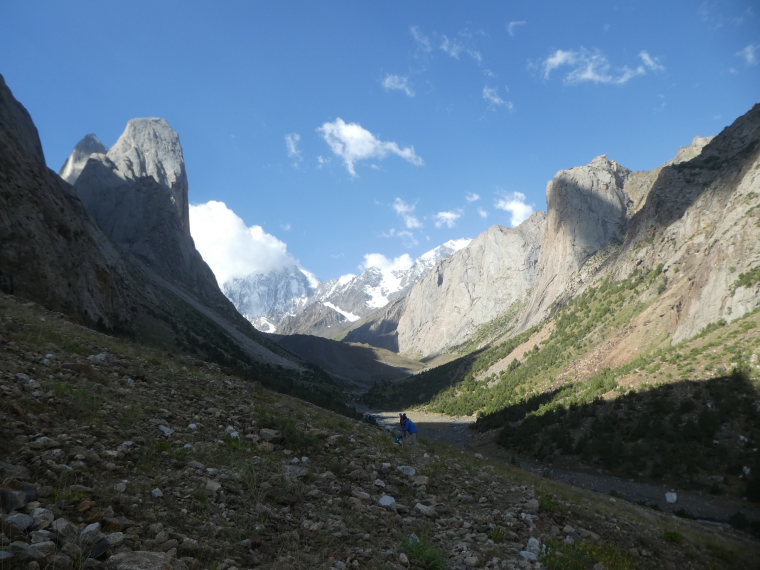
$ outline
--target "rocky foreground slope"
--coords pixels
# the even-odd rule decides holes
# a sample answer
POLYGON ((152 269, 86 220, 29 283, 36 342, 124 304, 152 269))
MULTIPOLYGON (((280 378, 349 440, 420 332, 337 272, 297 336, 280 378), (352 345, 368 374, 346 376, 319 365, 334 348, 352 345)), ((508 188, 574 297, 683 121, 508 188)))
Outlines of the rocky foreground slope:
POLYGON ((218 367, 196 359, 176 357, 95 333, 31 303, 0 295, 0 564, 5 568, 183 569, 210 568, 316 569, 493 568, 750 568, 760 553, 757 543, 720 527, 707 526, 537 480, 507 467, 423 441, 418 448, 394 446, 390 436, 375 426, 348 419, 223 373, 218 367))

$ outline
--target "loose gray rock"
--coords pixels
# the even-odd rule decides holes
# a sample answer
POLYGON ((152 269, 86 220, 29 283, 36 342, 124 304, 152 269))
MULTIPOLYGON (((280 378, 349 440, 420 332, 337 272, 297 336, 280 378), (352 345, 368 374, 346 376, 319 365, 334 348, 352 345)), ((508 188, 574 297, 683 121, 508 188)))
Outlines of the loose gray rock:
POLYGON ((394 510, 396 506, 396 500, 392 496, 386 495, 382 495, 378 501, 378 504, 383 507, 392 510, 394 510))
POLYGON ((186 564, 166 553, 139 551, 133 552, 122 552, 110 557, 105 563, 104 570, 187 570, 186 564))
POLYGON ((2 520, 2 531, 13 537, 16 536, 23 536, 34 524, 34 519, 29 515, 22 513, 14 513, 4 517, 2 520))

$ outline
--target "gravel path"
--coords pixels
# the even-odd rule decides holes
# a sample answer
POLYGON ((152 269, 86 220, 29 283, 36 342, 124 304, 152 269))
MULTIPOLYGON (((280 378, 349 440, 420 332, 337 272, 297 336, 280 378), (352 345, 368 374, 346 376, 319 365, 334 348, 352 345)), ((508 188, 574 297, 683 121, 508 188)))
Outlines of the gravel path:
MULTIPOLYGON (((688 492, 657 485, 639 482, 599 473, 573 471, 554 467, 527 460, 518 460, 519 467, 548 478, 607 495, 616 495, 630 501, 655 507, 666 512, 684 512, 697 518, 715 521, 726 521, 738 511, 752 519, 760 521, 760 509, 742 500, 688 492), (668 503, 666 494, 674 491, 677 495, 677 503, 668 503)), ((407 414, 419 428, 419 437, 440 441, 502 461, 511 462, 512 455, 506 450, 480 437, 468 427, 476 420, 471 416, 447 416, 440 414, 413 411, 407 414)), ((380 412, 368 411, 367 413, 375 417, 380 425, 390 428, 397 426, 399 412, 380 412)))

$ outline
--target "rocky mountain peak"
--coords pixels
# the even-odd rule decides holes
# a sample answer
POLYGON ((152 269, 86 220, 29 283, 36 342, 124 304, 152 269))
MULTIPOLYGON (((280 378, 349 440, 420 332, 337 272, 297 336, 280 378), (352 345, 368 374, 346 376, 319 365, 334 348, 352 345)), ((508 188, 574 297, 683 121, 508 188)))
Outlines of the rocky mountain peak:
POLYGON ((74 185, 91 155, 96 154, 105 154, 108 150, 95 134, 86 134, 77 144, 69 157, 68 157, 60 171, 61 178, 74 185))
POLYGON ((181 226, 188 236, 189 232, 188 183, 185 169, 183 152, 178 135, 164 118, 136 118, 130 120, 120 138, 108 152, 108 157, 115 165, 123 178, 134 180, 143 177, 149 177, 168 189, 180 219, 181 226))
POLYGON ((714 137, 703 137, 697 136, 692 141, 690 145, 680 148, 677 154, 668 164, 677 164, 688 161, 700 155, 704 147, 712 141, 714 137))

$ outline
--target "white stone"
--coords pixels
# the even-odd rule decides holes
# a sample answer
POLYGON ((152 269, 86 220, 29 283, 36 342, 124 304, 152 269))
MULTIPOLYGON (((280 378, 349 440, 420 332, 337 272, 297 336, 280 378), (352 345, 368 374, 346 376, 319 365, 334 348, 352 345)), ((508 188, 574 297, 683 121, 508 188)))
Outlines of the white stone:
POLYGON ((396 506, 396 500, 392 496, 386 495, 382 495, 378 501, 378 504, 383 507, 394 510, 396 506))

